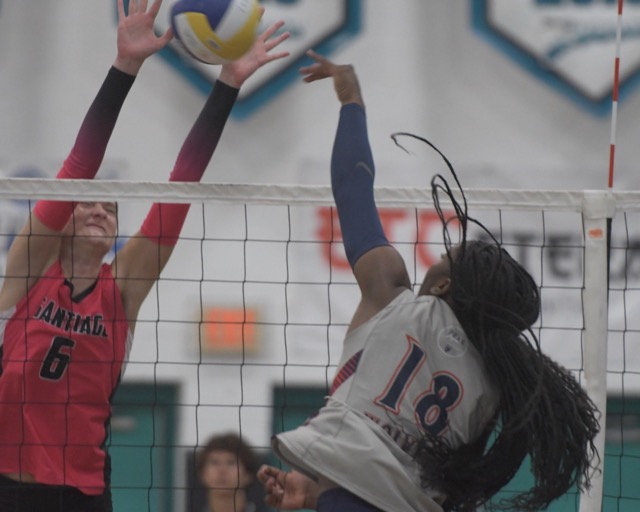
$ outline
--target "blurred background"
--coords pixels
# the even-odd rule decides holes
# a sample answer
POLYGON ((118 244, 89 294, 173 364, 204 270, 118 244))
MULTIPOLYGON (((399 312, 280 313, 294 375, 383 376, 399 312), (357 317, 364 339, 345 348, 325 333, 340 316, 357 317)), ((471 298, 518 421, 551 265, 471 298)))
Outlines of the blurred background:
MULTIPOLYGON (((309 47, 338 62, 354 64, 363 90, 379 186, 427 187, 434 173, 447 171, 439 157, 425 146, 408 142, 409 155, 395 146, 389 135, 400 130, 426 137, 450 158, 465 188, 571 190, 607 188, 617 12, 613 0, 264 0, 266 24, 283 18, 293 35, 286 45, 293 55, 246 84, 203 181, 210 183, 328 185, 331 147, 340 109, 330 82, 303 84, 297 72, 309 47)), ((114 487, 126 488, 133 478, 143 479, 139 488, 132 484, 115 510, 141 510, 138 500, 152 500, 154 510, 183 510, 195 477, 189 465, 195 451, 213 432, 238 430, 267 457, 271 433, 297 425, 321 403, 340 353, 342 336, 358 297, 349 270, 313 246, 333 225, 327 209, 301 208, 292 228, 287 210, 237 206, 193 208, 181 242, 159 285, 145 305, 114 419, 114 487), (236 326, 239 319, 260 325, 256 332, 216 329, 216 325, 236 326), (288 249, 291 232, 303 243, 288 249), (296 251, 285 267, 285 251, 296 251), (214 325, 203 333, 201 321, 214 325), (222 248, 215 239, 231 240, 222 248)), ((0 0, 0 174, 4 177, 53 177, 70 148, 84 115, 115 57, 116 0, 0 0)), ((107 180, 166 181, 182 142, 201 107, 219 69, 198 65, 170 47, 146 62, 123 109, 99 176, 107 180)), ((640 190, 638 128, 640 110, 640 1, 625 1, 619 110, 616 125, 615 190, 640 190)), ((0 261, 27 213, 24 202, 0 204, 0 261)), ((120 210, 120 233, 123 240, 137 230, 149 204, 126 203, 120 210)), ((556 277, 580 280, 579 256, 564 255, 569 274, 558 269, 556 277)), ((439 250, 435 247, 416 261, 415 281, 439 250)), ((157 22, 159 32, 167 28, 170 0, 165 1, 157 22)), ((611 420, 628 423, 629 432, 640 433, 639 415, 611 420)), ((577 342, 568 358, 580 356, 580 320, 571 323, 577 342)), ((580 238, 581 223, 558 225, 580 238)), ((640 404, 611 403, 627 414, 640 404)), ((399 231, 407 230, 413 219, 395 220, 399 231)), ((570 319, 581 315, 579 295, 574 306, 570 319)), ((514 221, 514 232, 528 224, 514 221)), ((424 236, 437 239, 438 229, 424 236)))

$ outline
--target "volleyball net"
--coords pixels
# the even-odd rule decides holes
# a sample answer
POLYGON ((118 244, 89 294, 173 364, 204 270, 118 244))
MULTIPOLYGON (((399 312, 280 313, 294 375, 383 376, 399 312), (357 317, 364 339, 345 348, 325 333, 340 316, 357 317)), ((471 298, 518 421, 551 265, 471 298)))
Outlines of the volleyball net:
MULTIPOLYGON (((7 251, 35 199, 99 201, 118 201, 119 225, 116 250, 137 231, 152 201, 193 204, 175 253, 140 311, 133 347, 114 412, 111 444, 114 500, 128 502, 131 510, 182 511, 191 485, 189 456, 214 433, 233 430, 267 453, 271 435, 277 430, 294 427, 300 412, 315 408, 330 386, 340 355, 344 335, 360 295, 342 248, 340 230, 329 187, 15 179, 1 179, 0 184, 0 263, 3 270, 7 251)), ((602 412, 603 431, 598 439, 602 473, 595 475, 590 493, 571 492, 550 510, 629 511, 640 508, 640 491, 634 480, 640 472, 640 314, 640 192, 589 191, 466 190, 469 210, 534 277, 541 288, 542 312, 535 328, 544 351, 574 373, 602 412)), ((443 253, 442 227, 433 207, 430 188, 377 188, 375 195, 387 236, 403 256, 416 290, 429 266, 443 253)), ((525 467, 504 492, 518 491, 530 481, 525 467)), ((470 225, 469 239, 484 236, 480 229, 470 225)))

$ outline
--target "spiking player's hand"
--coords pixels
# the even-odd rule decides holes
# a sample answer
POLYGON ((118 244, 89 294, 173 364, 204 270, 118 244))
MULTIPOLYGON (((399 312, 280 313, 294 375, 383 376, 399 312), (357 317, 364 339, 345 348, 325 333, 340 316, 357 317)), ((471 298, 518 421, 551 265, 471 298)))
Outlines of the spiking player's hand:
POLYGON ((300 73, 304 76, 303 80, 307 83, 309 83, 330 77, 334 78, 334 87, 339 100, 344 105, 350 103, 356 103, 364 107, 364 105, 358 80, 352 65, 338 65, 325 58, 310 49, 306 54, 316 62, 312 65, 300 68, 300 73))

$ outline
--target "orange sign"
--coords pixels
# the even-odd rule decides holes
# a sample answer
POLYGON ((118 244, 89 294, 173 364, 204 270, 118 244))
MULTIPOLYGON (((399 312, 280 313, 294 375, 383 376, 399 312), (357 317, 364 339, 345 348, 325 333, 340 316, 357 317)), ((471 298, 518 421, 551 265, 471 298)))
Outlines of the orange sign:
POLYGON ((256 323, 257 315, 255 310, 251 309, 224 307, 213 307, 205 310, 201 332, 201 345, 203 352, 214 353, 240 353, 255 352, 258 347, 258 341, 256 333, 256 323))

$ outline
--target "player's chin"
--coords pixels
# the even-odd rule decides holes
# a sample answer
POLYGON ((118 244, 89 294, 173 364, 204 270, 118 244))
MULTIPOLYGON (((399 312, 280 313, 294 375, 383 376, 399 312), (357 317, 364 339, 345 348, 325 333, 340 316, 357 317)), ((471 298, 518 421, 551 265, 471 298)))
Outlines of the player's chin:
POLYGON ((105 228, 98 226, 87 226, 78 233, 78 235, 96 242, 97 244, 101 241, 107 239, 112 240, 116 237, 113 234, 108 232, 105 228))
POLYGON ((107 235, 106 234, 96 235, 95 234, 88 237, 92 244, 96 246, 101 248, 105 254, 109 252, 113 247, 115 242, 115 236, 107 235))

